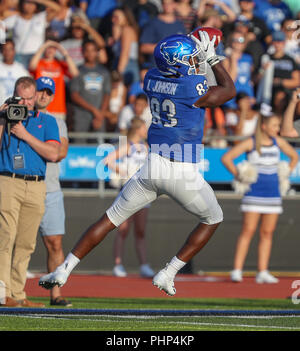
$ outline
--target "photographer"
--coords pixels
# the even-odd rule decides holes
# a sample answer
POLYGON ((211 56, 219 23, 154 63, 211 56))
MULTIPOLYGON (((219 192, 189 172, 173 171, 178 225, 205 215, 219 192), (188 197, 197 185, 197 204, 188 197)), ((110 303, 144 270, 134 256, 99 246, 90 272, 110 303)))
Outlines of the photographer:
POLYGON ((298 138, 300 135, 300 119, 294 120, 294 117, 298 114, 299 116, 300 106, 300 88, 297 88, 297 89, 293 91, 292 97, 284 113, 284 114, 281 127, 281 133, 280 131, 281 136, 285 137, 298 138))
POLYGON ((44 180, 47 161, 55 162, 58 157, 60 141, 57 124, 54 118, 44 113, 35 111, 36 93, 36 83, 32 77, 21 77, 16 81, 15 86, 14 96, 19 97, 18 104, 14 106, 6 103, 0 107, 1 115, 1 124, 2 144, 0 154, 0 265, 0 279, 5 286, 5 301, 0 301, 0 305, 10 307, 43 307, 45 305, 29 301, 24 290, 26 279, 26 274, 30 257, 35 248, 37 231, 44 212, 46 187, 44 180), (9 114, 9 107, 13 107, 13 115, 9 114), (18 118, 24 113, 23 119, 18 118))

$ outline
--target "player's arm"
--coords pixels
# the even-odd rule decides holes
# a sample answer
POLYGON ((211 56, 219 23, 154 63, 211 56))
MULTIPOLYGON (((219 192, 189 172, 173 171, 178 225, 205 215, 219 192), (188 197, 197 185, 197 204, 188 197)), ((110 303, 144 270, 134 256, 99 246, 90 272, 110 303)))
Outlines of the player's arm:
POLYGON ((234 83, 229 75, 224 68, 221 62, 220 62, 211 67, 216 78, 217 86, 210 87, 207 93, 199 99, 197 101, 194 105, 197 107, 214 107, 219 106, 230 100, 236 96, 236 91, 234 83))
POLYGON ((224 165, 228 170, 229 172, 233 174, 234 177, 238 177, 238 171, 233 161, 239 156, 245 152, 252 150, 253 146, 253 141, 252 137, 240 142, 240 143, 233 147, 222 156, 221 160, 224 165))
POLYGON ((197 100, 194 106, 199 107, 214 107, 219 106, 230 100, 235 97, 236 91, 234 83, 232 79, 225 69, 220 61, 219 57, 216 55, 214 45, 216 39, 215 35, 212 40, 210 40, 207 32, 199 31, 200 41, 191 34, 191 37, 197 44, 206 55, 206 61, 211 67, 215 76, 217 86, 210 87, 207 93, 197 100))

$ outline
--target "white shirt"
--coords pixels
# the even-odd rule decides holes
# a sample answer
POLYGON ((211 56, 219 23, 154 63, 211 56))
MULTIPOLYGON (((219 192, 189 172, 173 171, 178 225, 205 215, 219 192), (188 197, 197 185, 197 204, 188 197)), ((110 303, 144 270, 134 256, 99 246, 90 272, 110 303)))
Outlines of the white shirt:
POLYGON ((46 11, 44 11, 34 15, 31 20, 27 20, 18 15, 13 15, 3 20, 7 29, 13 29, 13 39, 15 43, 15 49, 18 54, 35 54, 36 52, 45 41, 45 32, 47 25, 47 16, 46 11))
POLYGON ((15 83, 17 79, 23 76, 29 76, 29 73, 24 67, 21 63, 15 61, 12 65, 9 65, 2 62, 0 62, 0 105, 4 103, 5 100, 13 95, 15 83))
MULTIPOLYGON (((129 129, 131 121, 135 116, 135 114, 132 105, 126 105, 121 111, 119 115, 119 117, 118 126, 120 130, 129 129)), ((146 107, 143 112, 141 116, 138 116, 145 121, 145 122, 148 129, 152 121, 152 117, 151 112, 149 107, 146 107)))

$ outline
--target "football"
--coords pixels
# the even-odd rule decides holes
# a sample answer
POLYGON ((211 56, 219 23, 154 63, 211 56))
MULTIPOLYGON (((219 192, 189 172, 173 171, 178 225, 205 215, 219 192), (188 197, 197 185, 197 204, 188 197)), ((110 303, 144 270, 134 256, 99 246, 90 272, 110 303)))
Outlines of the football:
POLYGON ((210 39, 211 41, 214 35, 216 36, 216 40, 214 46, 217 47, 221 41, 222 39, 223 34, 221 30, 215 28, 209 27, 197 27, 197 28, 193 30, 190 34, 200 40, 199 33, 199 31, 204 31, 208 33, 210 39))

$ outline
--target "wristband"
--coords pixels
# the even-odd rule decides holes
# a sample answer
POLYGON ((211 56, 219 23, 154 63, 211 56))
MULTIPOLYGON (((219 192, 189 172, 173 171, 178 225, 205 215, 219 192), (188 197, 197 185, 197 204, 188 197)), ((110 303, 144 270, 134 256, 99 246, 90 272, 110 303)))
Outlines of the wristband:
POLYGON ((216 55, 214 56, 213 56, 207 60, 208 63, 211 67, 219 63, 220 61, 219 57, 216 55))

